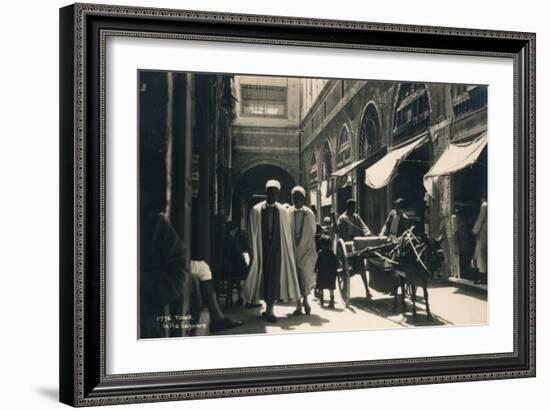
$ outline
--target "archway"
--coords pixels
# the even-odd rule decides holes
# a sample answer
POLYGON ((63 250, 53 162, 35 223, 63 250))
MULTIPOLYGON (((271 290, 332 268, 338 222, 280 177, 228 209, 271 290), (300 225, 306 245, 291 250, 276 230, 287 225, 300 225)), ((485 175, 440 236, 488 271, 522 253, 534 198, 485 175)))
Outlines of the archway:
MULTIPOLYGON (((347 128, 345 125, 341 130, 338 140, 337 149, 337 171, 351 164, 352 160, 351 139, 347 128)), ((343 181, 339 181, 336 199, 336 211, 339 215, 344 212, 346 208, 346 204, 347 200, 353 197, 352 186, 352 179, 351 174, 348 174, 343 177, 343 181)))
POLYGON ((284 203, 291 203, 291 190, 296 184, 295 180, 287 171, 280 167, 272 164, 263 164, 252 167, 239 177, 233 191, 232 200, 232 221, 238 224, 243 232, 247 231, 248 218, 251 208, 259 202, 265 200, 265 185, 268 180, 275 179, 281 183, 281 190, 279 198, 279 202, 284 203))
POLYGON ((380 127, 381 128, 378 112, 373 103, 369 103, 365 109, 360 126, 359 133, 359 148, 360 158, 366 158, 382 146, 380 127))
POLYGON ((321 195, 320 200, 319 221, 322 221, 324 217, 330 216, 330 211, 332 208, 332 194, 330 184, 330 180, 333 172, 332 161, 332 152, 330 144, 327 140, 323 146, 323 150, 321 156, 321 171, 320 182, 321 186, 320 195, 321 195))

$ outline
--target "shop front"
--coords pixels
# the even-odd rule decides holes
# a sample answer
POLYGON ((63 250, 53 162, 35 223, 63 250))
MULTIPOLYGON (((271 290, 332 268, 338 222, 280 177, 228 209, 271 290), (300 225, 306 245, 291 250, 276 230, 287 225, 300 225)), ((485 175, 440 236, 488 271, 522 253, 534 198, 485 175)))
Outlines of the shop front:
MULTIPOLYGON (((390 201, 399 198, 404 198, 404 211, 417 227, 417 231, 425 229, 423 223, 425 191, 423 184, 423 177, 429 169, 430 147, 428 134, 424 133, 400 145, 395 147, 379 160, 365 170, 364 175, 364 180, 369 191, 377 193, 391 192, 390 201)), ((378 223, 380 228, 385 221, 386 213, 379 213, 371 220, 378 223)))
POLYGON ((350 164, 348 164, 332 174, 332 190, 336 195, 336 213, 339 215, 346 211, 346 204, 349 199, 353 197, 353 192, 354 182, 353 173, 360 164, 364 162, 361 160, 350 164))
POLYGON ((455 276, 466 279, 477 279, 477 272, 472 266, 472 258, 474 254, 477 239, 473 232, 474 225, 478 217, 482 201, 487 199, 487 133, 482 133, 475 138, 466 142, 458 143, 451 143, 424 178, 424 184, 428 193, 432 196, 434 185, 443 176, 449 176, 451 180, 452 208, 452 230, 458 256, 458 266, 454 268, 455 276))

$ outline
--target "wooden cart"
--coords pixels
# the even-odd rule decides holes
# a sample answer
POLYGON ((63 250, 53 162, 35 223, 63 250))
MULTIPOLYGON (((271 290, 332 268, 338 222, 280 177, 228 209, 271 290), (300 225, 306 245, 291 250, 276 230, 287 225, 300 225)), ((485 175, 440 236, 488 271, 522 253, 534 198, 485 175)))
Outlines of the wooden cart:
POLYGON ((390 290, 393 284, 392 273, 393 269, 392 265, 382 255, 393 248, 396 245, 385 236, 371 236, 367 237, 357 237, 352 241, 345 242, 342 238, 336 242, 336 255, 338 263, 338 270, 337 281, 340 293, 346 305, 348 305, 350 297, 350 277, 359 273, 364 266, 369 272, 370 281, 369 286, 379 291, 385 292, 390 290))

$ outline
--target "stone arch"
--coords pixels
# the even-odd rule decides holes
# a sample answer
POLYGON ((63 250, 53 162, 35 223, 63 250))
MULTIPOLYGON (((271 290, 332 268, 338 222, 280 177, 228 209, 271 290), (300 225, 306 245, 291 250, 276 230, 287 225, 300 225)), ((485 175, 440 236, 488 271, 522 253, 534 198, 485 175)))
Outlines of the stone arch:
MULTIPOLYGON (((358 152, 358 158, 361 159, 365 158, 383 146, 382 135, 382 124, 379 109, 374 100, 370 100, 365 106, 357 128, 358 152)), ((357 193, 359 204, 359 213, 372 231, 379 232, 385 219, 386 207, 386 189, 381 189, 377 190, 369 187, 362 182, 358 186, 357 193)))
POLYGON ((324 180, 325 179, 329 179, 333 171, 333 155, 332 144, 328 138, 322 146, 321 157, 321 164, 322 174, 320 179, 324 180))
POLYGON ((252 207, 258 202, 263 200, 265 191, 265 183, 270 179, 277 179, 281 184, 281 188, 279 197, 279 201, 283 203, 290 203, 292 188, 297 184, 297 180, 292 175, 284 164, 274 164, 278 161, 266 162, 256 160, 243 170, 235 180, 231 196, 232 206, 231 219, 236 222, 244 229, 247 223, 247 217, 252 207))
POLYGON ((381 121, 378 109, 374 101, 371 100, 366 104, 362 114, 358 129, 358 148, 359 158, 364 158, 376 150, 382 147, 383 144, 382 139, 382 132, 381 121))
POLYGON ((265 165, 271 165, 276 166, 282 169, 287 171, 292 177, 295 181, 299 181, 299 175, 298 170, 291 166, 286 162, 273 157, 268 159, 257 158, 249 161, 244 164, 240 167, 239 174, 236 175, 234 181, 236 182, 240 177, 246 173, 251 169, 258 166, 265 165))
POLYGON ((338 169, 345 166, 349 164, 353 161, 353 142, 352 138, 348 124, 344 123, 341 127, 337 137, 336 150, 336 168, 338 169))

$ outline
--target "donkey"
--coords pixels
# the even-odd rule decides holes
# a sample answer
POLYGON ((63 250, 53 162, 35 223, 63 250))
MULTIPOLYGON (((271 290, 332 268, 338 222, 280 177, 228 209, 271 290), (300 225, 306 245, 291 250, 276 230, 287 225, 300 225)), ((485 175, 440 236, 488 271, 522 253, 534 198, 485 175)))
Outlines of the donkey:
POLYGON ((433 273, 440 269, 445 258, 443 250, 441 246, 442 236, 435 239, 417 236, 413 232, 415 226, 410 226, 396 242, 396 246, 392 250, 389 257, 394 263, 394 288, 393 311, 397 312, 398 289, 401 288, 401 304, 402 312, 405 313, 406 309, 405 297, 406 291, 406 286, 409 285, 413 305, 412 312, 414 318, 417 318, 416 307, 416 296, 417 286, 421 286, 423 291, 428 321, 433 319, 430 311, 428 293, 428 283, 433 277, 433 273))

